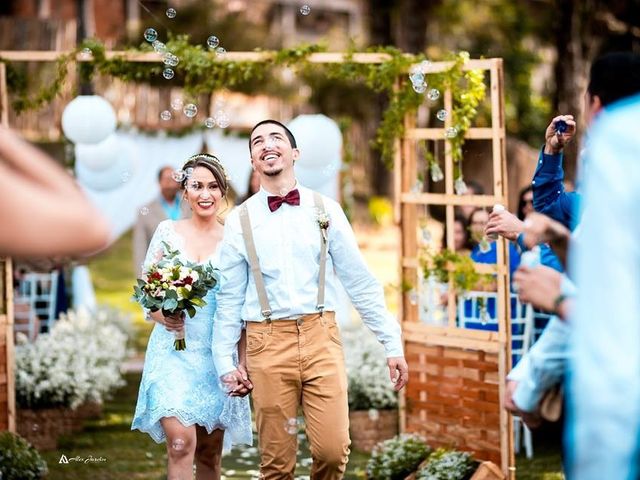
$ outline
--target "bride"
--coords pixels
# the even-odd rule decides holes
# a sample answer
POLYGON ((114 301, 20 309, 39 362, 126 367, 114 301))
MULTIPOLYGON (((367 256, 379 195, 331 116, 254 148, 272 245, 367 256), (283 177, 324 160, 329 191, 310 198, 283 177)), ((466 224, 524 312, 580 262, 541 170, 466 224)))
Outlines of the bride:
MULTIPOLYGON (((216 286, 205 297, 207 304, 192 318, 185 317, 184 312, 166 317, 160 311, 146 314, 149 318, 156 322, 149 340, 135 413, 131 428, 146 432, 158 443, 167 440, 168 479, 192 479, 194 459, 197 480, 220 479, 222 450, 239 443, 252 444, 251 418, 248 397, 230 396, 223 390, 214 367, 212 356, 212 343, 215 339, 216 286), (186 337, 186 350, 178 351, 174 350, 174 332, 184 329, 186 337)), ((199 154, 188 159, 182 170, 188 173, 182 183, 185 198, 192 211, 192 218, 177 221, 167 220, 160 223, 155 232, 146 255, 145 268, 161 257, 163 251, 162 242, 166 242, 173 250, 178 250, 183 259, 199 263, 210 262, 215 267, 218 261, 218 249, 223 237, 223 227, 218 217, 221 202, 227 192, 228 184, 223 166, 213 155, 199 154)), ((244 365, 244 345, 241 341, 239 348, 239 365, 244 365)))

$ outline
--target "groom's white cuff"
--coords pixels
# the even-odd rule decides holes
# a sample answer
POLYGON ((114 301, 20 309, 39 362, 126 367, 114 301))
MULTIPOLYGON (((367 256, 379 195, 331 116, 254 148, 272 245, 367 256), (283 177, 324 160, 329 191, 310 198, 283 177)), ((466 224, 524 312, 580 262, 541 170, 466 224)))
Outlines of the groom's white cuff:
POLYGON ((231 356, 222 357, 218 357, 214 356, 214 362, 216 370, 218 377, 221 377, 228 373, 229 373, 237 369, 236 365, 231 356))

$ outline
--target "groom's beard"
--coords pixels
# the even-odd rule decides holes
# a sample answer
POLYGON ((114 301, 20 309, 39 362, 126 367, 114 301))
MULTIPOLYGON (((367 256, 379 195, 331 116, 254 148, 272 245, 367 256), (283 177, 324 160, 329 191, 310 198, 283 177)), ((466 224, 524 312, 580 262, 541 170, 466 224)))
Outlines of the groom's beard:
POLYGON ((274 177, 282 173, 283 169, 282 168, 280 169, 268 172, 264 172, 265 175, 267 176, 274 177))

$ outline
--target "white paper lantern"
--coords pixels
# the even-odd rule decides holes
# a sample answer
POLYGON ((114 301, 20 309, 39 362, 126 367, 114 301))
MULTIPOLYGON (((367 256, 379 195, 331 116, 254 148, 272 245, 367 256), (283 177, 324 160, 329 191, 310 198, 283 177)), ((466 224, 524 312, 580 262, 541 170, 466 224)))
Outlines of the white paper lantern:
POLYGON ((117 157, 117 161, 107 168, 103 170, 97 171, 86 167, 83 162, 76 162, 75 166, 76 176, 80 184, 91 190, 98 191, 106 191, 113 190, 122 186, 131 181, 133 167, 130 158, 129 152, 125 150, 117 157))
POLYGON ((116 135, 112 134, 101 142, 94 144, 77 144, 75 147, 75 154, 76 162, 81 163, 89 169, 94 171, 105 170, 117 161, 119 154, 119 143, 116 135))
POLYGON ((301 152, 298 165, 305 168, 312 168, 321 169, 336 161, 340 161, 342 153, 342 136, 339 128, 336 122, 327 116, 320 114, 313 115, 301 115, 292 120, 287 126, 292 132, 296 139, 297 145, 301 152))
POLYGON ((93 144, 98 143, 104 140, 115 131, 116 125, 116 115, 114 110, 110 103, 100 96, 94 95, 81 95, 72 100, 66 107, 62 115, 62 128, 65 136, 73 142, 79 144, 93 144))

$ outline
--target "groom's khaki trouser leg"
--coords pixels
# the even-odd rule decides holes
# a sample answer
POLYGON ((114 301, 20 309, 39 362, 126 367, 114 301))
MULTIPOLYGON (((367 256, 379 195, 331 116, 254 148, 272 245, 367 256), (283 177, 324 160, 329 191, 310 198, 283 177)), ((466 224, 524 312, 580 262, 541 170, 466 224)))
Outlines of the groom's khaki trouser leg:
POLYGON ((247 326, 247 366, 254 388, 252 395, 255 410, 261 455, 261 472, 266 479, 293 479, 296 459, 297 438, 290 428, 288 420, 296 417, 298 405, 302 406, 313 459, 311 479, 342 479, 345 470, 349 452, 347 384, 343 354, 333 312, 326 312, 323 317, 316 315, 307 315, 300 321, 274 321, 270 324, 249 322, 247 326))

